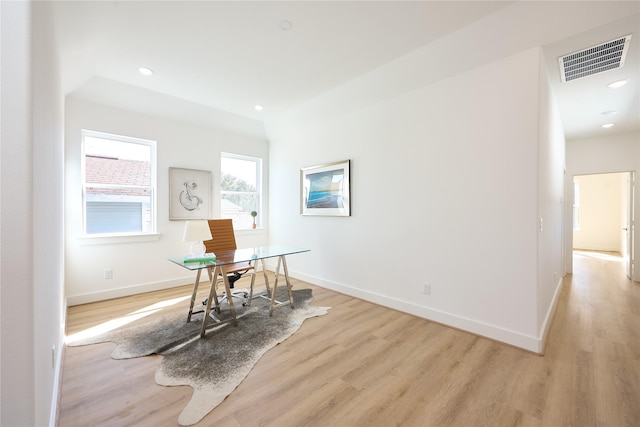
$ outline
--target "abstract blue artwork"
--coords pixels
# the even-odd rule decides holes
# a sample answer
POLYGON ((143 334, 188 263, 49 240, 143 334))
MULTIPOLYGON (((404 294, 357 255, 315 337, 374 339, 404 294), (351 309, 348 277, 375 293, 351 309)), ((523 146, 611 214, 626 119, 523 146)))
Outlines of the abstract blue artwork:
POLYGON ((301 169, 301 215, 350 216, 350 160, 308 167, 301 169))

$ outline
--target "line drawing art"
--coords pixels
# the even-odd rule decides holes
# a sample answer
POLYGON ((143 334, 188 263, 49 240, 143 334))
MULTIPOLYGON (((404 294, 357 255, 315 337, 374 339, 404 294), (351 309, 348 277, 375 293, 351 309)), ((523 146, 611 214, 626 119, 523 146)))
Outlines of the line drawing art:
POLYGON ((199 208, 202 203, 203 203, 203 199, 192 193, 197 189, 198 185, 195 181, 185 181, 183 184, 185 189, 180 192, 179 197, 179 201, 181 205, 185 210, 189 211, 193 211, 199 208))
POLYGON ((210 171, 169 167, 169 220, 187 220, 206 219, 211 218, 212 206, 212 172, 210 171))

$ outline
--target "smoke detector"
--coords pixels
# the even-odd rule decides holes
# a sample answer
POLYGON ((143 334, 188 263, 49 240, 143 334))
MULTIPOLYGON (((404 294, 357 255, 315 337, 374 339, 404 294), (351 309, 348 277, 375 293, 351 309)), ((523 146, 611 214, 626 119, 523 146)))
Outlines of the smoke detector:
POLYGON ((614 69, 621 68, 624 64, 629 45, 631 38, 631 34, 623 37, 616 39, 588 48, 558 58, 562 82, 566 82, 614 69))

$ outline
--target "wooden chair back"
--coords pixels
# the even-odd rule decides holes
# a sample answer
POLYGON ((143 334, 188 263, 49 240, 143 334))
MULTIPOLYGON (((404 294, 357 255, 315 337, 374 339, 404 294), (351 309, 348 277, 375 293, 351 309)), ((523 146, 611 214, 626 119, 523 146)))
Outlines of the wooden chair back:
POLYGON ((204 241, 206 252, 213 252, 237 249, 232 219, 210 219, 208 222, 212 237, 212 240, 204 241))
MULTIPOLYGON (((219 256, 226 251, 237 249, 232 219, 210 219, 208 222, 213 239, 204 242, 207 253, 214 252, 219 256)), ((254 268, 251 262, 237 262, 239 263, 228 264, 223 266, 220 275, 224 274, 237 273, 243 274, 249 271, 253 272, 254 268)), ((211 274, 211 268, 208 273, 211 274)), ((253 277, 252 279, 252 288, 253 286, 253 277)))

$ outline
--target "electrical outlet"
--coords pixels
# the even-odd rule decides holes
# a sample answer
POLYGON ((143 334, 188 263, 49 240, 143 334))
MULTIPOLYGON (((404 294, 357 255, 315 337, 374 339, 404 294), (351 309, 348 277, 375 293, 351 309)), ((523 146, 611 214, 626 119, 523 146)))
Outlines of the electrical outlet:
POLYGON ((431 293, 431 284, 426 283, 424 284, 423 285, 423 293, 427 295, 430 295, 431 293))
POLYGON ((55 345, 53 345, 51 351, 51 357, 52 365, 52 369, 55 369, 55 362, 56 358, 55 351, 55 345))
POLYGON ((113 275, 113 273, 112 269, 105 269, 104 272, 104 278, 107 279, 112 279, 113 275))

